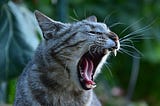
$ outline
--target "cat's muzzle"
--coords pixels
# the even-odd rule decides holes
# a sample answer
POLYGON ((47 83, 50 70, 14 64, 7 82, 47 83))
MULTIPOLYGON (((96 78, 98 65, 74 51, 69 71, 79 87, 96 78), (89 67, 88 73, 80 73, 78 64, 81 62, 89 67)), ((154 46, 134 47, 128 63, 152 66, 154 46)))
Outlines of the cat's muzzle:
POLYGON ((118 40, 114 41, 112 40, 108 40, 105 45, 104 44, 101 50, 101 51, 96 52, 92 53, 91 51, 86 52, 81 58, 78 64, 78 74, 79 80, 83 89, 88 90, 96 87, 96 83, 93 81, 93 77, 95 73, 97 67, 101 61, 104 56, 109 54, 111 51, 116 57, 117 51, 118 50, 120 45, 119 46, 119 42, 118 40))

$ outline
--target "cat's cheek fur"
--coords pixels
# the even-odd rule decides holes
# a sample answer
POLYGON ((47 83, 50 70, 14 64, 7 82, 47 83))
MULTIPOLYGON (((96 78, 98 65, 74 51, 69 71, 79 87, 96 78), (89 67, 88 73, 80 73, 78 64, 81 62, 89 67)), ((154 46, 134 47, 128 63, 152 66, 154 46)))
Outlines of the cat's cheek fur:
POLYGON ((79 90, 84 90, 81 85, 79 80, 78 76, 77 67, 75 71, 71 73, 71 77, 73 85, 73 87, 76 91, 76 89, 79 90))

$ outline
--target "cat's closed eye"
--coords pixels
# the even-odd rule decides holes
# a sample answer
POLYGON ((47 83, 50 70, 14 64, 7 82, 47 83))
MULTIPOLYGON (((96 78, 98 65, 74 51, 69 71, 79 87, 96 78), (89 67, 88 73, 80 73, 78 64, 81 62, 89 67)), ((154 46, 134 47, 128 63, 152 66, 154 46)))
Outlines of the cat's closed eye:
POLYGON ((91 34, 102 35, 104 33, 100 32, 92 31, 87 31, 87 33, 91 34))

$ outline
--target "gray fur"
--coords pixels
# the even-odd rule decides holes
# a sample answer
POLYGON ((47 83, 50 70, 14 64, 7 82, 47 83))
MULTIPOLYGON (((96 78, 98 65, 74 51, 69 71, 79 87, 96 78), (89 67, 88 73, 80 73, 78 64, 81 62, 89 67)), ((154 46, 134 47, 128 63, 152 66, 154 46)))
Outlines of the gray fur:
POLYGON ((96 45, 104 45, 108 38, 110 37, 106 36, 110 31, 105 24, 96 22, 97 20, 95 16, 93 16, 89 19, 84 20, 71 24, 67 24, 55 21, 52 20, 36 10, 35 14, 37 19, 45 40, 42 41, 37 49, 33 58, 26 67, 23 72, 19 78, 17 85, 15 103, 14 101, 14 106, 101 106, 101 104, 94 93, 92 89, 90 90, 86 90, 82 89, 81 85, 80 85, 77 73, 77 65, 80 58, 84 53, 96 45), (91 30, 98 31, 104 33, 101 37, 94 35, 86 33, 91 30))

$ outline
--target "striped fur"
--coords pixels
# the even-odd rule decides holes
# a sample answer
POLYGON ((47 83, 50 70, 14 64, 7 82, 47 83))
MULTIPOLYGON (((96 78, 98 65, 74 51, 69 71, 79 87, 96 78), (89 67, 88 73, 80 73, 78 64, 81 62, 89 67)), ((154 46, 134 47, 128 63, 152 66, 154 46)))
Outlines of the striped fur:
MULTIPOLYGON (((109 35, 110 31, 105 24, 96 22, 96 18, 93 16, 85 20, 84 20, 70 24, 61 23, 61 22, 54 21, 37 11, 36 10, 35 14, 38 21, 40 27, 43 33, 44 39, 40 44, 35 53, 33 58, 26 67, 20 77, 17 84, 17 88, 15 101, 14 106, 101 106, 100 102, 95 95, 92 90, 86 90, 82 89, 81 85, 80 85, 77 73, 77 66, 78 62, 84 53, 88 51, 92 52, 96 51, 100 51, 105 42, 109 39, 109 35), (87 33, 92 30, 94 30, 99 33, 87 33)), ((100 70, 101 66, 100 67, 96 70, 100 70)), ((99 73, 98 71, 95 72, 99 73)))

